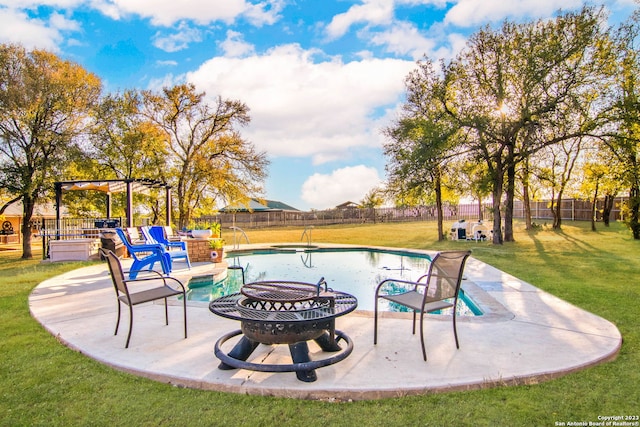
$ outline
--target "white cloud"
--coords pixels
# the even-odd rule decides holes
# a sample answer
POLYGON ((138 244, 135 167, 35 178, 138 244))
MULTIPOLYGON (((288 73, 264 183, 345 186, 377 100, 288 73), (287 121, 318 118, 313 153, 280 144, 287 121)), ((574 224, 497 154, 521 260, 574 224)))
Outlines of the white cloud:
POLYGON ((264 25, 272 25, 279 20, 281 11, 286 6, 286 2, 283 0, 270 0, 254 5, 249 5, 243 15, 244 15, 251 24, 257 27, 264 25))
POLYGON ((202 41, 202 36, 200 30, 191 27, 185 22, 181 22, 178 26, 176 33, 163 37, 159 31, 153 38, 153 45, 158 48, 167 52, 176 52, 188 48, 190 43, 202 41))
POLYGON ((373 34, 366 37, 375 45, 384 46, 388 52, 403 56, 408 55, 415 59, 419 59, 425 54, 430 55, 436 45, 436 41, 423 36, 413 23, 406 22, 398 22, 389 29, 384 31, 373 34))
POLYGON ((83 3, 83 0, 0 0, 0 6, 6 6, 12 8, 35 8, 41 6, 47 6, 55 8, 66 8, 75 7, 83 3))
POLYGON ((362 4, 353 5, 348 11, 334 16, 331 22, 327 25, 326 30, 327 35, 332 39, 341 37, 349 30, 351 26, 357 23, 364 23, 367 25, 378 25, 389 24, 392 22, 394 14, 393 5, 393 0, 364 0, 362 4))
POLYGON ((438 8, 445 8, 449 2, 450 4, 452 0, 395 0, 395 3, 401 5, 408 5, 412 6, 423 5, 430 5, 434 6, 438 8))
MULTIPOLYGON (((415 60, 419 59, 426 55, 432 58, 441 58, 448 59, 453 58, 463 45, 457 42, 463 36, 453 34, 439 23, 435 23, 426 31, 419 29, 414 22, 396 20, 394 14, 395 8, 401 5, 412 7, 421 6, 432 6, 436 8, 444 8, 447 4, 446 0, 362 0, 362 4, 354 5, 346 12, 335 16, 325 30, 330 39, 338 38, 347 33, 353 24, 360 23, 365 25, 358 33, 358 37, 371 45, 383 47, 386 52, 402 57, 409 56, 415 60)), ((368 53, 364 51, 358 54, 364 58, 368 53)))
POLYGON ((581 0, 524 0, 516 1, 494 0, 485 0, 481 1, 473 0, 459 0, 447 13, 445 19, 446 23, 464 27, 472 27, 489 22, 500 22, 507 18, 515 19, 522 18, 539 18, 551 16, 560 9, 567 10, 581 7, 585 3, 581 0))
POLYGON ((347 201, 359 202, 371 189, 380 185, 382 181, 380 178, 376 169, 361 165, 334 170, 331 174, 321 174, 317 173, 309 177, 302 186, 302 191, 301 198, 310 205, 322 209, 330 208, 347 201))
POLYGON ((232 30, 228 30, 226 34, 227 37, 224 41, 220 42, 220 46, 223 50, 226 57, 242 57, 256 53, 253 45, 244 41, 241 33, 232 30))
POLYGON ((52 28, 63 31, 80 31, 80 25, 77 21, 66 18, 64 15, 57 13, 52 13, 49 19, 49 22, 52 28))
POLYGON ((90 0, 90 6, 111 19, 118 20, 121 18, 121 14, 117 5, 110 2, 110 0, 90 0))
POLYGON ((147 86, 148 90, 156 91, 160 91, 166 87, 171 87, 175 85, 180 84, 184 82, 185 76, 180 74, 181 75, 174 75, 173 73, 169 73, 159 78, 151 78, 147 86))
MULTIPOLYGON (((7 43, 18 43, 28 49, 38 48, 57 52, 59 44, 63 39, 59 29, 42 20, 29 18, 26 13, 9 9, 0 9, 0 42, 7 43)), ((56 16, 54 24, 60 19, 56 16)))
POLYGON ((353 148, 379 147, 382 143, 380 116, 383 109, 391 108, 401 101, 404 90, 404 77, 416 66, 413 62, 394 59, 366 59, 345 63, 336 57, 314 62, 314 56, 320 56, 320 52, 303 50, 297 45, 285 45, 272 49, 265 54, 241 58, 216 57, 206 62, 197 70, 188 74, 186 79, 211 96, 238 99, 249 105, 252 120, 251 125, 241 133, 259 149, 267 151, 272 156, 312 157, 314 165, 338 159, 348 159, 353 148))
POLYGON ((178 65, 178 62, 174 60, 158 60, 160 61, 156 61, 156 65, 160 67, 174 67, 178 65))
POLYGON ((271 24, 276 21, 281 7, 282 0, 266 1, 256 5, 244 0, 211 0, 207 1, 197 0, 111 0, 110 2, 104 1, 100 3, 101 9, 105 9, 109 6, 116 6, 116 10, 108 8, 109 16, 133 14, 149 18, 154 25, 167 26, 183 20, 190 20, 203 25, 218 21, 222 21, 226 23, 231 23, 241 16, 245 16, 254 25, 259 26, 265 24, 271 24))

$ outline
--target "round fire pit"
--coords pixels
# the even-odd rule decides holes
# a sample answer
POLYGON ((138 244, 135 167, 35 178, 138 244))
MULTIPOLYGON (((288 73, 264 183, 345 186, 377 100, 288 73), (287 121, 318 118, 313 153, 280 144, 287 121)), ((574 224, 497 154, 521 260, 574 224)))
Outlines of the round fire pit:
POLYGON ((300 282, 279 281, 257 282, 244 285, 240 293, 224 296, 211 302, 209 308, 215 314, 241 322, 241 329, 230 333, 219 339, 215 346, 215 355, 221 360, 220 369, 230 369, 239 368, 267 372, 288 372, 295 371, 298 379, 309 382, 316 380, 315 369, 332 364, 344 359, 352 352, 353 344, 347 335, 340 331, 335 331, 335 318, 353 311, 357 306, 357 299, 349 294, 328 289, 322 278, 317 285, 300 282), (246 360, 259 344, 289 344, 293 364, 268 364, 247 362, 246 360), (323 351, 337 353, 331 357, 312 361, 309 356, 307 341, 314 340, 323 351), (243 334, 242 338, 227 355, 220 348, 222 344, 233 337, 243 334), (347 344, 343 350, 338 343, 342 339, 347 344))

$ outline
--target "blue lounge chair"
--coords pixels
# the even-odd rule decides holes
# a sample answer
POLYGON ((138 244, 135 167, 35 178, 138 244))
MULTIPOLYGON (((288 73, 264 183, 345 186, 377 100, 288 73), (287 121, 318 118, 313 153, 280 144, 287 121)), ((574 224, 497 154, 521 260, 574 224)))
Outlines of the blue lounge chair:
POLYGON ((170 249, 175 248, 181 250, 187 250, 186 242, 179 240, 172 240, 166 235, 166 231, 167 227, 159 226, 152 226, 148 228, 150 236, 158 242, 165 245, 170 249))
POLYGON ((191 268, 190 260, 188 254, 185 242, 170 242, 164 235, 164 229, 160 226, 154 226, 150 227, 142 227, 141 230, 147 244, 159 244, 163 246, 170 258, 171 266, 174 259, 184 259, 186 262, 189 269, 191 268))
POLYGON ((124 230, 121 228, 116 228, 116 233, 127 249, 130 255, 134 259, 129 275, 129 279, 135 279, 139 271, 146 270, 152 270, 156 262, 160 263, 164 274, 169 274, 171 271, 171 260, 165 248, 159 244, 132 244, 124 230))

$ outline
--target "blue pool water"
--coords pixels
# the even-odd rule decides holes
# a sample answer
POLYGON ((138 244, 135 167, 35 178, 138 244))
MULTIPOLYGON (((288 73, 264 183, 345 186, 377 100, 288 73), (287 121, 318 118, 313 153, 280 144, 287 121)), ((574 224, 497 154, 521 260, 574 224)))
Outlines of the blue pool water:
MULTIPOLYGON (((416 280, 428 270, 430 259, 428 255, 397 251, 366 249, 329 249, 299 250, 291 249, 277 249, 229 252, 226 260, 230 266, 240 266, 244 269, 245 283, 272 280, 284 280, 317 283, 323 276, 330 288, 352 294, 358 298, 358 310, 368 310, 373 311, 375 290, 378 283, 387 278, 394 278, 406 280, 416 280)), ((227 278, 215 284, 210 276, 195 277, 190 281, 189 300, 207 301, 239 291, 242 284, 242 270, 228 269, 227 278)), ((482 315, 481 311, 469 297, 461 294, 458 304, 458 314, 469 316, 482 315)), ((380 309, 386 311, 402 311, 406 308, 380 300, 380 309)))

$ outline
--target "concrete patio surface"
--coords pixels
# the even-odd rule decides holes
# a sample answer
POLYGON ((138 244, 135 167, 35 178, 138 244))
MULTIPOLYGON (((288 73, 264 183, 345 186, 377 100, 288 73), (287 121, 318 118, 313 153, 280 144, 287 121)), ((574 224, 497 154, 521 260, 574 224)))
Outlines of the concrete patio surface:
MULTIPOLYGON (((169 326, 164 325, 164 308, 162 304, 152 303, 134 307, 134 326, 129 349, 124 348, 128 325, 128 312, 124 312, 118 335, 114 335, 117 308, 113 287, 106 264, 81 268, 43 282, 34 289, 29 299, 30 312, 47 330, 67 346, 116 369, 178 386, 238 393, 312 399, 360 400, 403 396, 453 390, 461 390, 541 382, 615 358, 623 338, 613 324, 471 257, 467 264, 462 288, 486 311, 482 317, 458 317, 459 350, 455 348, 450 316, 430 315, 425 322, 428 362, 422 360, 419 335, 411 335, 411 320, 405 316, 389 315, 379 320, 378 345, 373 345, 373 313, 358 311, 336 319, 336 326, 354 341, 354 352, 342 362, 316 370, 318 381, 308 383, 297 380, 295 373, 269 373, 240 370, 224 371, 217 368, 219 361, 214 355, 214 345, 221 336, 239 328, 239 322, 214 316, 206 303, 188 303, 188 339, 183 338, 182 306, 173 304, 169 309, 169 326)), ((291 363, 288 347, 284 345, 270 346, 260 345, 249 360, 271 363, 291 363)), ((214 264, 200 262, 190 270, 179 268, 172 275, 187 283, 190 275, 211 274, 214 264)), ((327 357, 311 342, 311 359, 327 357)), ((229 350, 236 340, 231 340, 222 349, 229 350)), ((128 268, 128 260, 123 260, 123 267, 128 268)))

